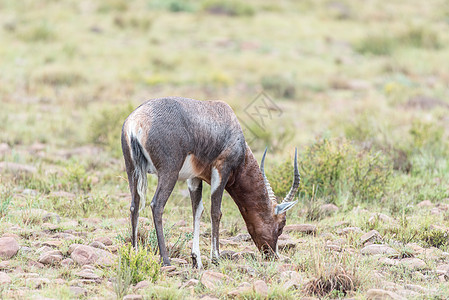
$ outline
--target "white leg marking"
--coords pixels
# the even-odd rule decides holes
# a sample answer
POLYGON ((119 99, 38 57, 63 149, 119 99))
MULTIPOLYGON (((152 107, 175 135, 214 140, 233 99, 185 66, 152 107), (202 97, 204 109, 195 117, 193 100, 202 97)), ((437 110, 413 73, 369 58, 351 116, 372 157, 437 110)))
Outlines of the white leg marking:
POLYGON ((198 189, 200 182, 201 181, 196 178, 191 178, 187 179, 187 181, 188 189, 192 192, 198 189))
POLYGON ((194 221, 194 231, 193 235, 192 254, 196 255, 197 264, 198 270, 202 268, 201 256, 199 246, 200 225, 200 221, 203 210, 204 209, 202 200, 201 200, 195 212, 194 221))
POLYGON ((217 169, 214 167, 212 167, 211 176, 211 194, 215 194, 214 193, 219 186, 221 182, 221 178, 219 173, 217 169))

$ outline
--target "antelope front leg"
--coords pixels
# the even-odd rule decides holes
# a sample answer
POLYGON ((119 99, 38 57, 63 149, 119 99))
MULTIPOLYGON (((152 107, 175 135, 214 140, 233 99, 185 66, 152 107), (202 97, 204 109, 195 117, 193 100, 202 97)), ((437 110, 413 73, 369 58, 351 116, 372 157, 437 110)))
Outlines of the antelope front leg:
POLYGON ((204 209, 202 201, 202 180, 196 178, 188 179, 187 182, 190 194, 192 204, 193 220, 193 239, 192 252, 191 252, 193 267, 200 269, 202 268, 201 256, 199 246, 200 225, 200 221, 202 213, 204 209))
POLYGON ((212 168, 211 183, 211 221, 212 225, 211 238, 211 262, 218 265, 219 257, 219 226, 222 214, 221 211, 221 205, 224 188, 225 184, 216 168, 212 168))

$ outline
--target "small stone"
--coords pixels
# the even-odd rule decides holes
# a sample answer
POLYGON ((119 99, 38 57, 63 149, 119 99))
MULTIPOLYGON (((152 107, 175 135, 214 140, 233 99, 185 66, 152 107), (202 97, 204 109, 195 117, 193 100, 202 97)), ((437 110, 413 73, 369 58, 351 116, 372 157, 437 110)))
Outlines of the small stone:
POLYGON ((449 274, 449 264, 440 264, 442 265, 438 265, 436 269, 437 274, 442 275, 449 274))
POLYGON ((48 246, 43 246, 36 250, 36 253, 41 254, 52 251, 54 250, 50 247, 48 246))
POLYGON ((268 287, 265 281, 261 280, 256 280, 253 284, 254 291, 258 294, 264 297, 267 297, 268 295, 268 287))
POLYGON ((58 248, 62 245, 62 241, 56 240, 52 240, 48 241, 42 243, 43 246, 47 246, 53 248, 58 248))
POLYGON ((230 238, 228 239, 236 242, 250 241, 251 240, 251 236, 249 234, 245 233, 241 233, 236 236, 230 238))
POLYGON ((63 255, 61 251, 57 250, 51 250, 53 251, 43 252, 38 261, 43 264, 46 265, 52 265, 61 262, 63 259, 63 255))
POLYGON ((200 281, 206 288, 210 289, 214 289, 218 286, 223 284, 225 282, 231 281, 230 277, 224 274, 216 272, 210 271, 205 271, 202 276, 200 281))
POLYGON ((33 174, 37 172, 37 168, 33 166, 18 163, 8 162, 2 161, 4 162, 0 162, 0 173, 11 172, 9 173, 18 174, 33 174))
POLYGON ((142 295, 136 294, 130 294, 125 296, 124 296, 123 300, 139 300, 144 299, 142 295))
POLYGON ((97 280, 100 279, 100 276, 96 274, 91 270, 87 269, 85 269, 75 274, 78 276, 85 279, 97 280))
POLYGON ((224 250, 220 252, 220 259, 228 260, 232 260, 233 255, 237 252, 230 250, 224 250))
POLYGON ((15 238, 6 236, 0 238, 0 258, 5 259, 9 259, 16 255, 19 249, 19 245, 15 238))
POLYGON ((361 243, 364 244, 368 242, 373 242, 382 240, 382 238, 378 231, 376 230, 372 230, 362 235, 360 238, 361 243))
POLYGON ((89 246, 96 248, 105 250, 106 248, 106 246, 102 243, 98 241, 94 241, 90 243, 89 246))
POLYGON ((256 259, 256 254, 252 251, 243 251, 235 253, 232 257, 232 259, 236 261, 241 260, 247 258, 252 259, 256 259))
POLYGON ((227 293, 228 296, 234 297, 238 297, 244 294, 246 294, 252 292, 252 286, 250 283, 246 282, 242 282, 237 288, 227 293))
POLYGON ((63 259, 60 263, 61 266, 65 266, 65 267, 73 265, 74 263, 73 259, 69 258, 65 258, 67 259, 63 259))
POLYGON ((107 251, 100 249, 84 245, 76 244, 72 244, 69 248, 69 253, 72 259, 77 263, 81 265, 90 264, 97 264, 103 266, 111 266, 115 261, 115 255, 107 251))
POLYGON ((293 249, 295 249, 297 246, 298 242, 293 240, 278 240, 278 249, 283 251, 287 251, 293 249))
POLYGON ((175 264, 179 266, 184 266, 189 265, 189 262, 186 260, 179 258, 170 258, 171 262, 171 263, 175 264))
POLYGON ((134 287, 134 291, 136 291, 140 289, 143 289, 151 285, 151 282, 147 280, 145 280, 138 282, 134 287))
POLYGON ((6 261, 0 261, 0 270, 8 270, 10 267, 10 261, 4 260, 6 261))
POLYGON ((331 215, 335 213, 339 210, 338 206, 337 206, 334 204, 328 203, 330 204, 325 204, 321 205, 320 210, 326 215, 331 215))
POLYGON ((9 145, 6 143, 0 143, 0 155, 5 155, 9 153, 11 149, 9 145))
POLYGON ((75 297, 79 297, 86 296, 87 294, 87 290, 81 287, 75 286, 70 286, 70 288, 69 288, 71 292, 75 297))
POLYGON ((345 228, 337 230, 337 234, 342 235, 355 234, 359 234, 364 232, 358 227, 345 227, 345 228))
POLYGON ((42 277, 40 278, 28 278, 25 280, 25 284, 30 287, 34 289, 39 289, 43 287, 45 285, 50 284, 50 280, 48 278, 44 278, 42 277))
POLYGON ((441 213, 441 212, 438 208, 434 207, 436 208, 432 208, 430 211, 431 214, 436 215, 440 215, 441 213))
POLYGON ((282 281, 285 281, 283 285, 284 290, 288 290, 292 288, 297 289, 299 289, 302 281, 302 277, 301 276, 298 272, 294 271, 285 271, 280 274, 280 277, 282 281))
POLYGON ((424 293, 428 290, 426 289, 421 286, 413 284, 407 284, 403 287, 406 289, 414 291, 420 293, 424 293))
POLYGON ((168 273, 172 272, 176 270, 176 267, 174 266, 165 266, 161 267, 161 272, 168 273))
POLYGON ((380 221, 381 223, 394 224, 395 222, 396 221, 392 218, 382 213, 376 213, 372 214, 368 221, 368 222, 371 226, 380 221))
POLYGON ((374 244, 366 246, 360 250, 360 253, 366 255, 375 255, 379 254, 390 255, 397 255, 399 254, 397 251, 390 247, 386 245, 377 244, 374 244))
POLYGON ((185 288, 192 287, 196 286, 199 282, 199 280, 195 279, 191 278, 193 279, 190 279, 183 284, 182 284, 181 288, 185 288))
POLYGON ((433 207, 433 205, 431 201, 429 200, 424 200, 417 204, 418 207, 424 208, 428 207, 427 208, 433 207))
POLYGON ((414 271, 419 270, 426 269, 427 267, 426 263, 422 260, 418 258, 414 258, 405 258, 400 260, 400 264, 404 266, 410 270, 414 271))
POLYGON ((106 237, 102 236, 104 237, 99 237, 95 239, 95 241, 100 242, 106 246, 110 246, 113 245, 113 242, 110 237, 106 237))
POLYGON ((366 298, 369 300, 379 300, 388 299, 401 300, 405 300, 405 298, 392 291, 388 291, 380 289, 371 289, 367 291, 366 298))
POLYGON ((46 267, 45 266, 45 265, 39 262, 33 260, 29 260, 31 261, 28 261, 27 265, 31 267, 42 268, 46 267))
POLYGON ((292 225, 286 225, 283 230, 283 231, 287 233, 292 232, 302 233, 307 234, 316 234, 317 230, 317 228, 315 225, 309 224, 294 224, 292 225))
POLYGON ((10 284, 12 281, 9 275, 8 274, 4 272, 0 272, 0 285, 6 284, 10 284))

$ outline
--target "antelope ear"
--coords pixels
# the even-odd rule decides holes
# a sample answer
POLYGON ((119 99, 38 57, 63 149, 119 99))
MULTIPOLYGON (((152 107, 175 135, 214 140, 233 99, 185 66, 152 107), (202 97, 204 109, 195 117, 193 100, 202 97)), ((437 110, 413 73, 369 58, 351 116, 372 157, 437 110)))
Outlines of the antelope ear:
POLYGON ((297 199, 296 201, 286 202, 276 205, 275 210, 275 215, 278 215, 284 213, 293 207, 298 201, 297 199))

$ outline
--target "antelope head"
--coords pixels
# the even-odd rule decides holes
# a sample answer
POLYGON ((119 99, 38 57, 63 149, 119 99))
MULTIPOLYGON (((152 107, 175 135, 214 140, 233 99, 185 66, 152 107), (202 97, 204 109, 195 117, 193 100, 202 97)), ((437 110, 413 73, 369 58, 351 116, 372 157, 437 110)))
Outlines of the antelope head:
POLYGON ((263 225, 256 229, 255 230, 256 233, 253 238, 256 245, 262 253, 265 258, 278 257, 277 244, 278 238, 281 234, 286 223, 286 212, 294 206, 298 201, 294 201, 295 196, 299 188, 300 178, 297 161, 297 149, 295 149, 294 168, 294 176, 292 186, 290 190, 281 203, 278 203, 277 199, 264 172, 264 163, 267 151, 266 148, 261 161, 260 169, 262 173, 264 182, 272 207, 271 216, 265 216, 263 225))

